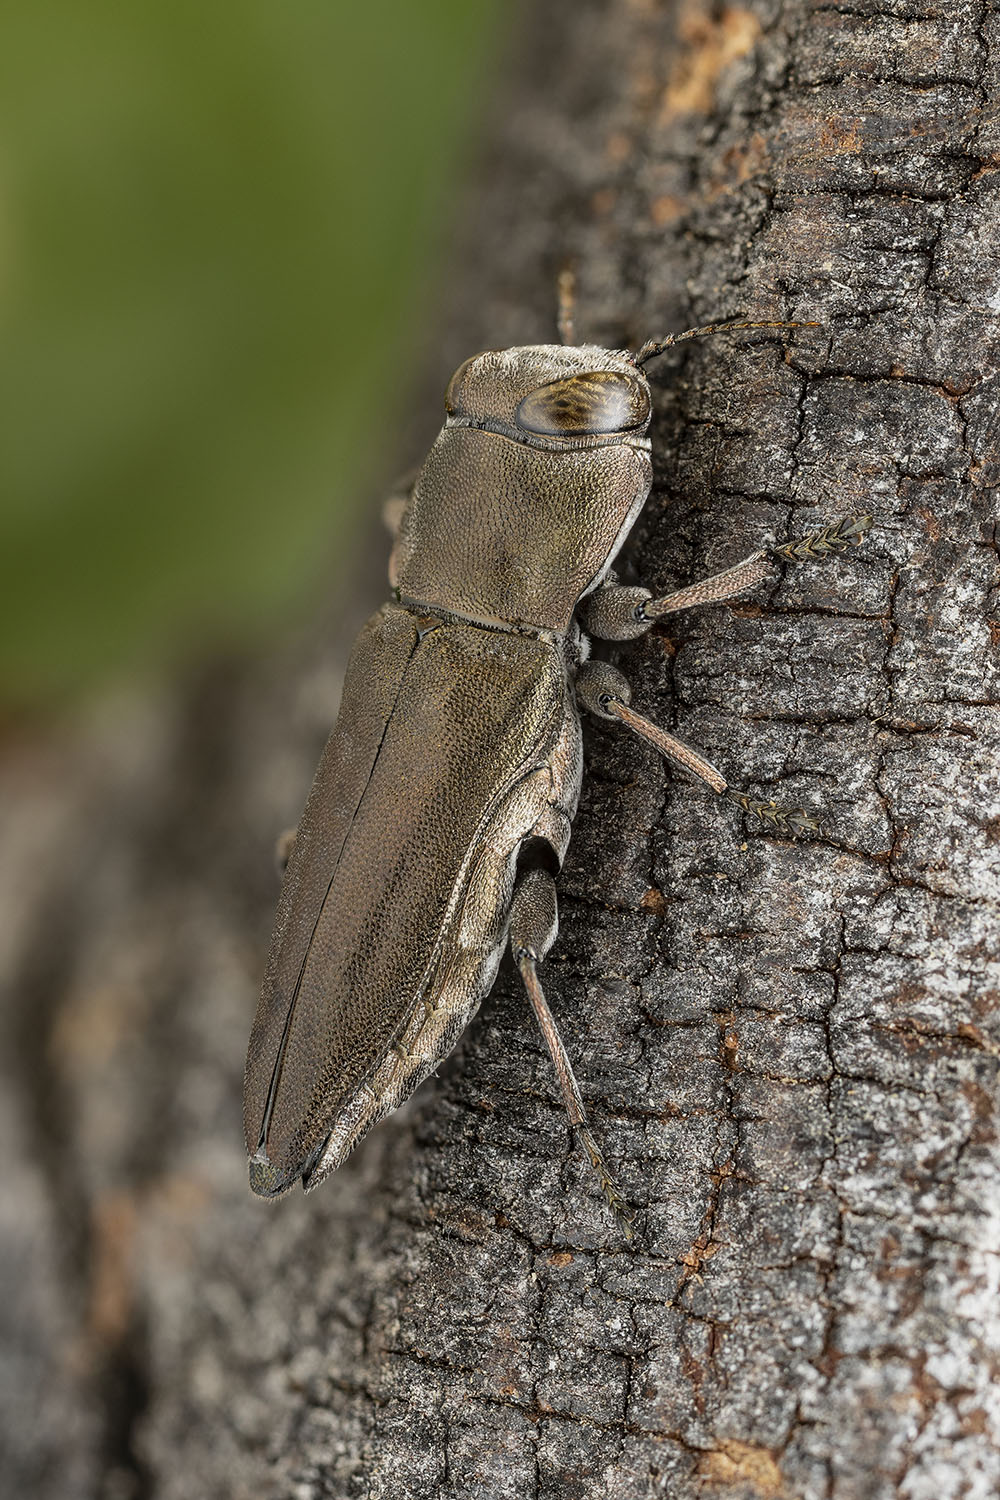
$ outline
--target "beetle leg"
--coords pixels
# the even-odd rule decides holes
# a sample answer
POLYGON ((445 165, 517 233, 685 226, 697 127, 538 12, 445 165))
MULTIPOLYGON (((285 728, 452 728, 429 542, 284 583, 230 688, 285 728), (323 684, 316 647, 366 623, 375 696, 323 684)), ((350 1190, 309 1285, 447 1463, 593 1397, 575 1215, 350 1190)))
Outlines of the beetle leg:
POLYGON ((622 673, 608 662, 592 661, 581 666, 576 679, 577 698, 582 706, 599 717, 620 722, 667 758, 703 780, 717 793, 732 801, 744 811, 771 825, 776 831, 793 836, 802 833, 823 833, 820 823, 802 809, 781 807, 773 801, 760 801, 731 786, 721 772, 691 747, 631 709, 631 687, 622 673))
POLYGON ((774 574, 776 565, 783 562, 819 561, 860 543, 872 525, 871 515, 862 514, 838 519, 826 527, 777 546, 759 549, 738 563, 703 580, 655 599, 649 590, 639 587, 622 587, 610 582, 581 601, 580 612, 585 629, 604 640, 627 640, 637 638, 665 615, 696 606, 721 602, 739 595, 774 574))
POLYGON ((283 831, 276 841, 274 853, 276 867, 279 878, 283 878, 297 837, 297 829, 290 828, 283 831))
POLYGON ((864 514, 840 517, 825 527, 770 549, 772 556, 781 561, 802 561, 823 560, 851 546, 859 546, 873 524, 873 516, 864 514))
POLYGON ((774 563, 766 549, 760 549, 741 562, 700 582, 658 599, 645 587, 608 584, 587 595, 580 605, 581 622, 588 632, 602 639, 621 641, 634 639, 648 631, 661 615, 700 604, 720 602, 738 595, 774 573, 774 563))
POLYGON ((419 470, 411 470, 394 484, 392 493, 384 502, 382 508, 382 520, 391 537, 393 543, 388 566, 388 574, 391 587, 397 587, 398 557, 401 524, 419 474, 419 470))
POLYGON ((397 538, 403 515, 407 506, 420 471, 415 467, 400 477, 392 484, 392 492, 383 503, 381 515, 383 523, 393 541, 397 538))
POLYGON ((631 1241, 634 1236, 633 1224, 624 1200, 616 1187, 590 1128, 580 1091, 554 1018, 548 1006, 537 972, 537 963, 545 956, 555 939, 558 929, 556 888, 552 875, 542 868, 533 868, 521 877, 514 893, 510 923, 511 948, 540 1029, 553 1061, 571 1126, 575 1129, 598 1176, 602 1190, 626 1238, 631 1241))

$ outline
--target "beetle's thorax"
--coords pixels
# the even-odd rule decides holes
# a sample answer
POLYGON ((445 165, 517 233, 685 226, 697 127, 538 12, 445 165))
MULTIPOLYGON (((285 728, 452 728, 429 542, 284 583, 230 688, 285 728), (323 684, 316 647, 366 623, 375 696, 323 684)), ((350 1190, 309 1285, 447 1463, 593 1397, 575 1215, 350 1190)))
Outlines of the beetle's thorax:
POLYGON ((648 438, 649 400, 647 382, 626 355, 589 347, 539 346, 483 353, 461 367, 450 384, 446 401, 448 418, 423 467, 403 522, 396 559, 396 583, 402 598, 488 622, 562 633, 568 628, 578 600, 602 577, 647 495, 651 476, 648 438))

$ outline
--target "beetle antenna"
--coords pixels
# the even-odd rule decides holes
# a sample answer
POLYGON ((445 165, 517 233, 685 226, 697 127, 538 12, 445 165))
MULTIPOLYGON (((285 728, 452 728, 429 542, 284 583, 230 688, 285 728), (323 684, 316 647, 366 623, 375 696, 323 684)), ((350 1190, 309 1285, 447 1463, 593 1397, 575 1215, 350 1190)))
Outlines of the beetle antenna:
POLYGON ((571 266, 567 264, 560 271, 557 278, 557 296, 558 302, 557 327, 561 343, 567 345, 575 345, 575 273, 571 266))
POLYGON ((778 321, 764 320, 729 322, 707 325, 676 334, 667 335, 663 339, 647 341, 633 357, 633 361, 638 367, 675 345, 695 338, 740 330, 760 328, 793 329, 823 326, 817 322, 797 321, 778 321))

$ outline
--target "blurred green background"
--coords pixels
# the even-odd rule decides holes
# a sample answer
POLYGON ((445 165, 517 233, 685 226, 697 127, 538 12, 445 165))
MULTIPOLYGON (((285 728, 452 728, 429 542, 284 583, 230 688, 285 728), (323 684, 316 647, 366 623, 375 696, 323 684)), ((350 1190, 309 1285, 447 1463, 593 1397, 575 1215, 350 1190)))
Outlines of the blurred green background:
POLYGON ((76 695, 104 677, 265 632, 332 582, 329 561, 356 514, 366 454, 386 447, 378 432, 399 402, 417 329, 415 311, 434 248, 443 241, 464 150, 473 140, 499 14, 497 0, 390 0, 358 6, 328 0, 123 3, 37 0, 5 14, 0 40, 0 702, 23 704, 76 695))

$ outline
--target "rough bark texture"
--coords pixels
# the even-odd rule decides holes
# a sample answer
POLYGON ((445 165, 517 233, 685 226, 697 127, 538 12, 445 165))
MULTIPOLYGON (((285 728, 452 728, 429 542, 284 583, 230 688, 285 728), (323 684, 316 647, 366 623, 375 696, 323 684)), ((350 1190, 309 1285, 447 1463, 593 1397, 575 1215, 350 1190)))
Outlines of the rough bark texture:
POLYGON ((823 329, 694 346, 657 366, 656 485, 628 557, 637 577, 659 591, 836 514, 870 508, 877 521, 866 547, 837 564, 797 568, 743 605, 701 609, 619 653, 642 710, 686 736, 753 790, 823 810, 830 837, 797 845, 760 833, 619 734, 591 724, 584 799, 561 889, 563 929, 547 979, 599 1133, 642 1226, 635 1248, 624 1247, 569 1136, 549 1065, 514 982, 503 978, 457 1056, 320 1191, 266 1206, 247 1196, 238 1127, 242 1057, 273 906, 272 837, 296 815, 335 706, 337 657, 328 620, 313 641, 159 701, 112 702, 61 742, 7 744, 0 791, 5 828, 0 934, 16 1048, 3 1103, 8 1184, 2 1211, 8 1495, 398 1500, 798 1497, 808 1500, 984 1500, 999 1489, 997 1364, 1000 801, 997 790, 997 313, 1000 308, 1000 15, 974 0, 750 0, 736 7, 561 0, 530 6, 459 251, 447 327, 428 361, 427 435, 449 370, 473 349, 550 338, 552 269, 567 249, 578 257, 581 334, 614 345, 729 314, 820 320, 823 329))

